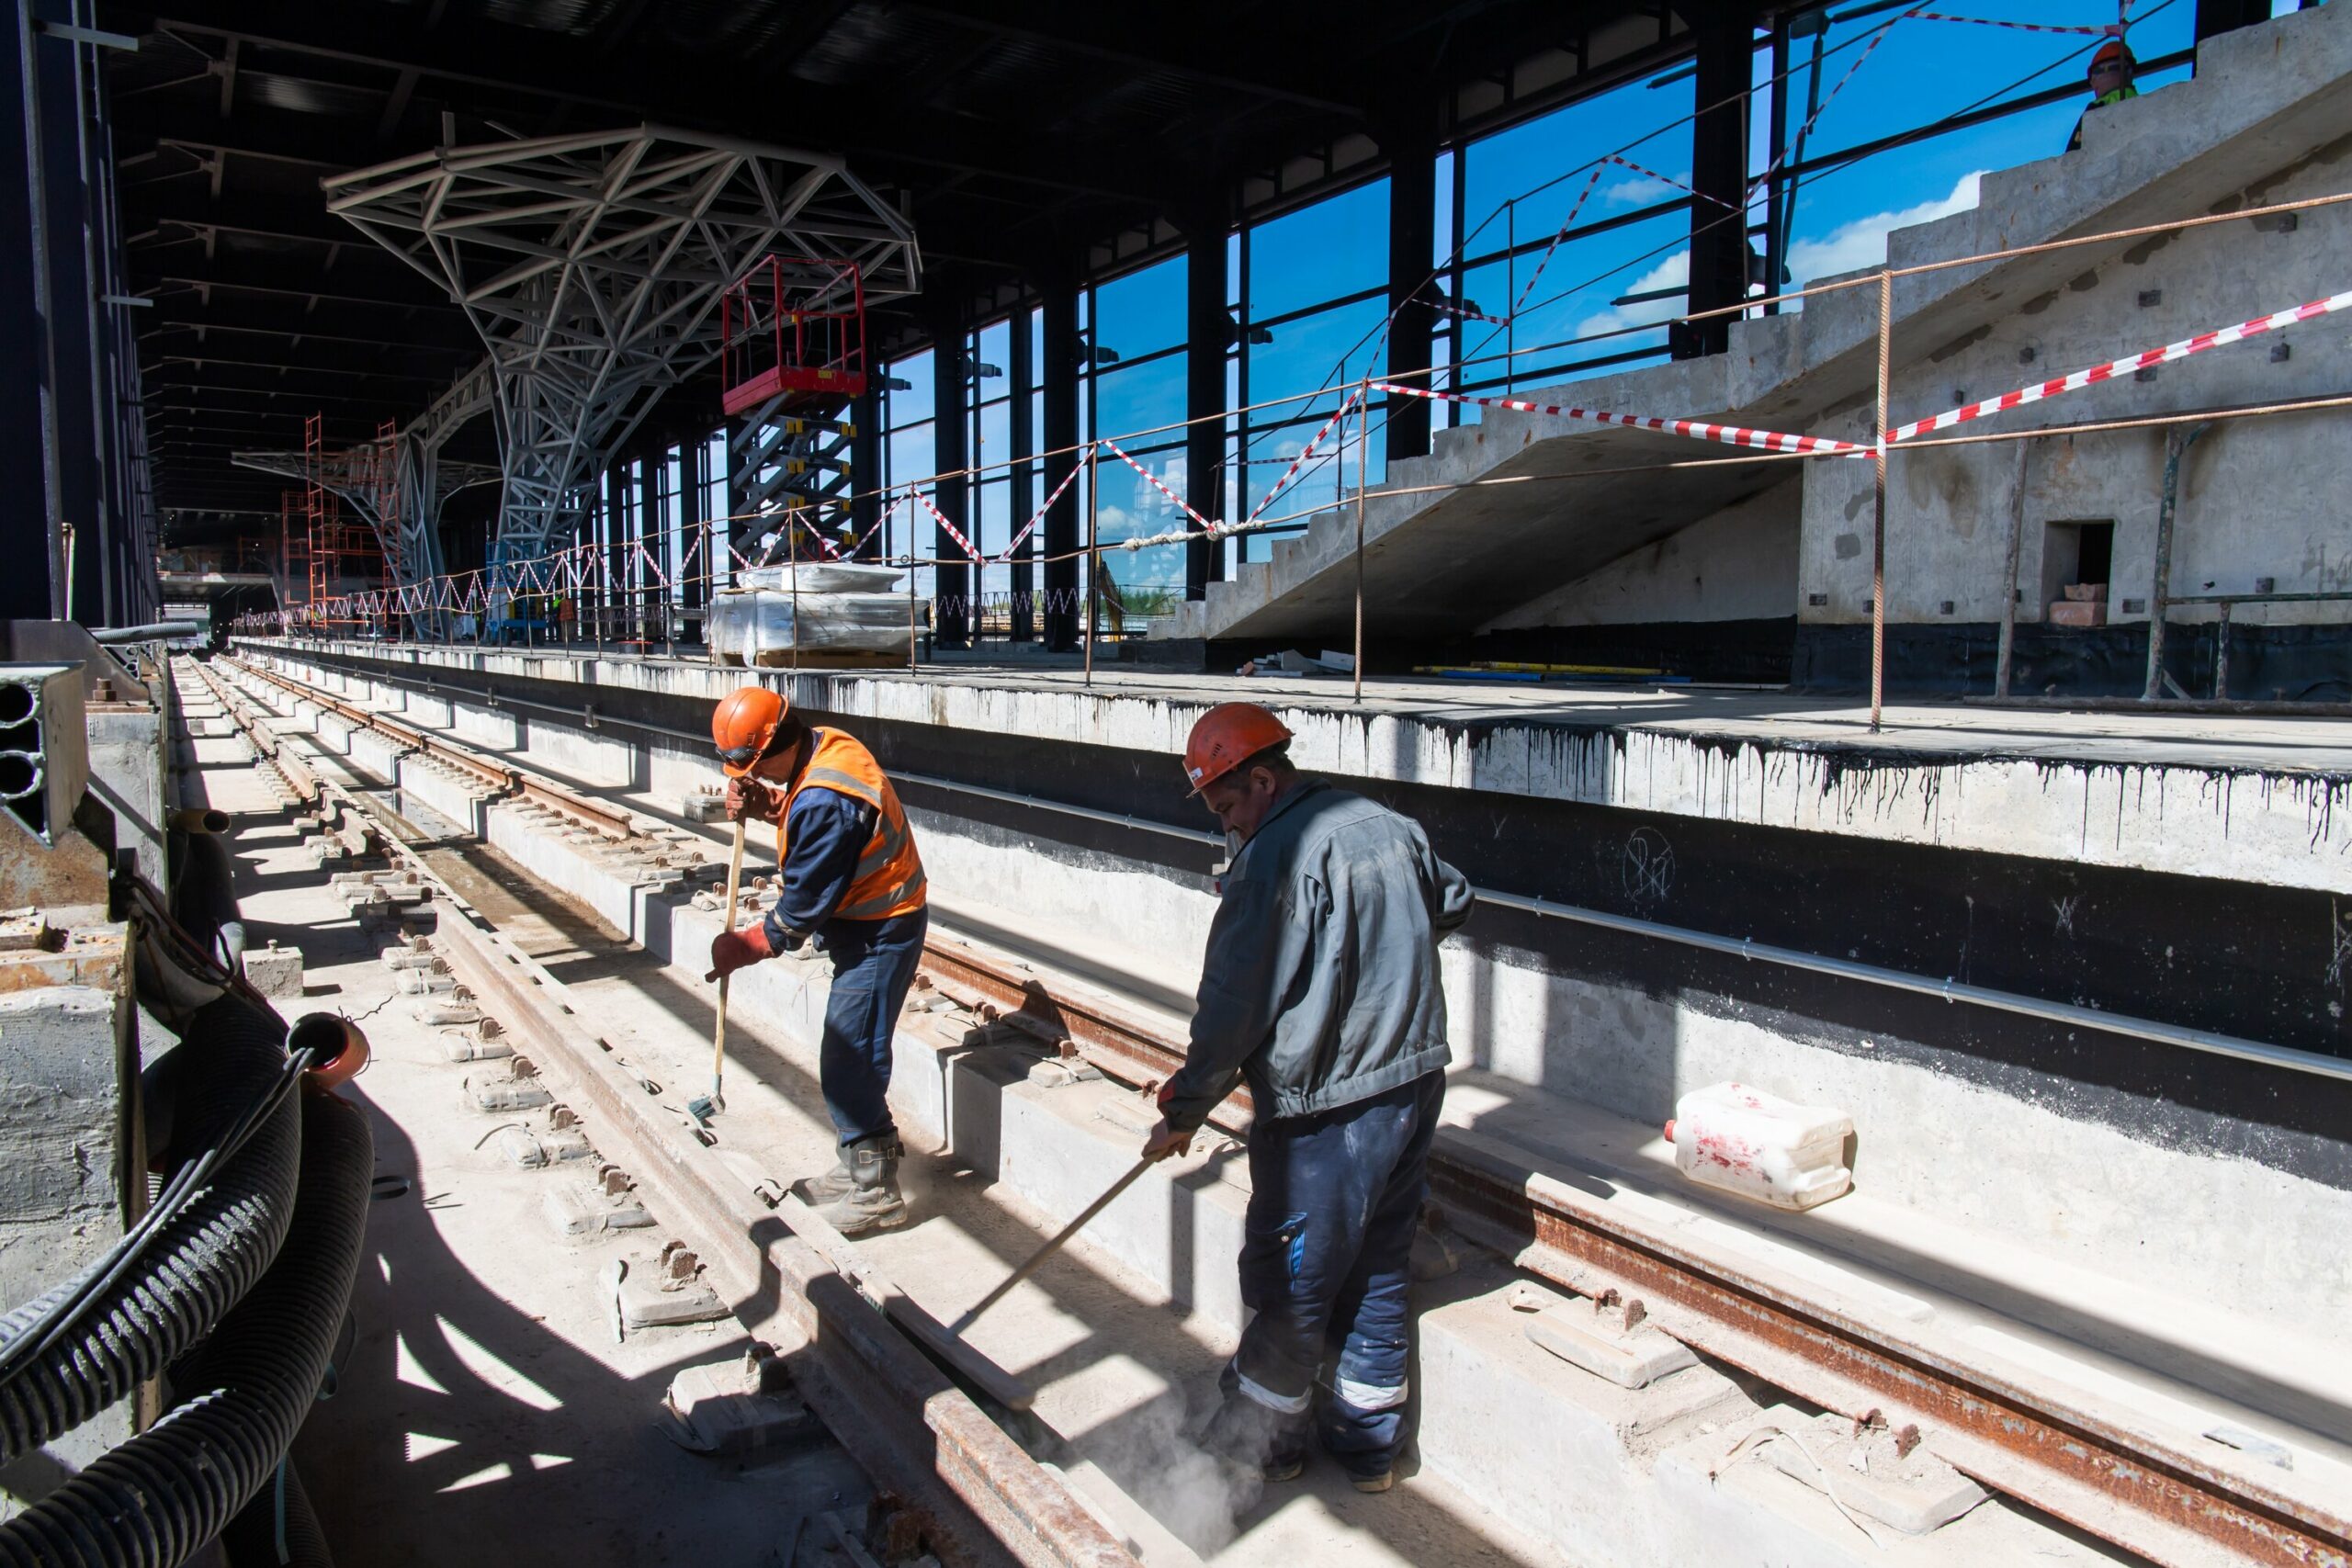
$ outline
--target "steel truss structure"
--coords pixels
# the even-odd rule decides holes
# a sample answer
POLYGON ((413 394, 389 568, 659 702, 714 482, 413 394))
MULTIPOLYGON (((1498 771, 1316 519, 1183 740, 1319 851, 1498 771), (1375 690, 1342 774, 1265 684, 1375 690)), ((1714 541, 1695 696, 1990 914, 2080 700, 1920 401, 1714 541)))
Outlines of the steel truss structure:
POLYGON ((505 490, 497 537, 506 558, 532 558, 569 538, 594 481, 665 391, 711 363, 721 348, 718 305, 724 288, 773 250, 856 263, 868 299, 903 297, 920 287, 920 259, 911 228, 834 157, 649 125, 640 128, 435 151, 324 180, 329 208, 448 291, 489 347, 505 490))
MULTIPOLYGON (((495 387, 487 363, 461 378, 416 421, 375 441, 313 459, 304 452, 239 450, 232 455, 235 466, 325 486, 354 509, 373 531, 382 552, 390 587, 411 588, 444 576, 447 570, 438 532, 442 505, 455 491, 502 479, 499 468, 478 463, 443 461, 440 450, 458 429, 492 407, 495 387)), ((444 611, 427 604, 410 615, 414 636, 439 637, 444 611)))

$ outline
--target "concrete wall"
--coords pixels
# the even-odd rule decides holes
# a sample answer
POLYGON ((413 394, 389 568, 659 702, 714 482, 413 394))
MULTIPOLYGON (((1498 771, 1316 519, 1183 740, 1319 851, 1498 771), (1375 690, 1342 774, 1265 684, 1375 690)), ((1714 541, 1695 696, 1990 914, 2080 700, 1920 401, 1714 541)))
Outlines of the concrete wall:
POLYGON ((1760 495, 1739 502, 1479 628, 1483 632, 1544 626, 1776 618, 1792 615, 1799 602, 1798 562, 1804 483, 1793 477, 1760 495))
MULTIPOLYGON (((123 1089, 138 1070, 130 1040, 130 1000, 89 986, 61 985, 0 994, 0 1301, 14 1308, 68 1280, 121 1235, 126 1219, 125 1142, 132 1124, 123 1089)), ((44 1496, 78 1469, 130 1435, 130 1401, 126 1401, 0 1472, 0 1517, 44 1496)))
MULTIPOLYGON (((1981 446, 1900 450, 1891 460, 1887 533, 1890 617, 1902 622, 1999 620, 2010 520, 2021 520, 2018 620, 2044 618, 2044 542, 2052 522, 2111 521, 2115 526, 2109 621, 2144 621, 2153 581, 2165 439, 2158 428, 1981 446)), ((2214 226, 2142 243, 2105 264, 2086 266, 2065 287, 2024 299, 1998 323, 1906 358, 1894 379, 1893 417, 1897 423, 2331 294, 2345 286, 2340 259, 2352 238, 2352 207, 2305 210, 2290 231, 2277 218, 2214 226)), ((2251 592, 2265 576, 2282 592, 2341 592, 2352 586, 2352 539, 2332 498, 2352 482, 2352 411, 2335 410, 2217 423, 2190 448, 2181 469, 2174 542, 2173 592, 2251 592)), ((2338 395, 2352 379, 2352 321, 2339 314, 2157 367, 2144 379, 2127 375, 1963 430, 1967 433, 2080 423, 2338 395)), ((1800 617, 1816 623, 1865 622, 1870 615, 1872 473, 1865 462, 1809 463, 1804 487, 1800 617)), ((2283 172, 2247 169, 2246 206, 2339 192, 2352 164, 2352 143, 2338 143, 2283 172)), ((2345 605, 2241 605, 2241 623, 2343 622, 2345 605)), ((1870 411, 1854 408, 1818 433, 1867 441, 1870 411)), ((2175 620, 2211 619, 2211 608, 2176 611, 2175 620)), ((2157 94, 2141 118, 2162 111, 2157 94)))

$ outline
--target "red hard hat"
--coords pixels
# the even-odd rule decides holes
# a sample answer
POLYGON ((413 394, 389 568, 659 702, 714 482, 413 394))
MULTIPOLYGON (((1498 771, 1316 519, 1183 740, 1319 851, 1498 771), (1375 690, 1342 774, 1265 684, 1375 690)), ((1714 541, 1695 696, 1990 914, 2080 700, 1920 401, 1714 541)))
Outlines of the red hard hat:
POLYGON ((747 775, 772 741, 788 712, 788 705, 782 694, 771 688, 757 685, 740 688, 720 701, 713 714, 712 728, 713 742, 720 756, 724 772, 734 778, 747 775))
POLYGON ((1269 710, 1251 703, 1227 703, 1212 707, 1193 726, 1185 748, 1184 765, 1193 794, 1223 776, 1256 753, 1292 739, 1292 734, 1269 710))

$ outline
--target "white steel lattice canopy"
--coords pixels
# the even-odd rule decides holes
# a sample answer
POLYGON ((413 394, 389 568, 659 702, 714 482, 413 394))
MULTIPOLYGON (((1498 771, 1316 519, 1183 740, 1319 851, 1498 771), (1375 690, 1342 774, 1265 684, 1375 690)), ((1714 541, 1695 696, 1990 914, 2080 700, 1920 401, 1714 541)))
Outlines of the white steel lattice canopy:
POLYGON ((324 180, 329 208, 448 290, 491 350, 505 486, 499 536, 510 560, 539 555, 570 531, 588 487, 665 391, 711 361, 721 348, 718 304, 724 288, 770 252, 856 263, 867 299, 902 297, 919 288, 920 259, 911 228, 832 156, 646 125, 642 128, 439 150, 324 180))

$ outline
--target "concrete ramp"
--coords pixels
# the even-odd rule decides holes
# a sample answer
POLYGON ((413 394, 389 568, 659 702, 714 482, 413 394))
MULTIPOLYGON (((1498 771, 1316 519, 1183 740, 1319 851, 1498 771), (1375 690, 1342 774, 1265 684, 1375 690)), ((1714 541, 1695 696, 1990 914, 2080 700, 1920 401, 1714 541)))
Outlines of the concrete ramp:
MULTIPOLYGON (((1789 458, 1619 475, 1606 472, 1646 464, 1738 457, 1739 449, 1551 416, 1487 410, 1479 426, 1437 432, 1430 456, 1392 461, 1382 491, 1524 477, 1529 482, 1446 492, 1372 496, 1366 504, 1364 583, 1370 620, 1388 633, 1463 635, 1792 476, 1789 458)), ((2080 151, 1984 175, 1975 209, 1889 234, 1889 261, 1905 267, 2263 203, 2265 185, 2352 136, 2352 12, 2328 6, 2227 34, 2201 46, 2197 78, 2091 116, 2080 151)), ((1728 353, 1521 394, 1527 400, 1852 437, 1871 422, 1879 291, 1865 286, 1808 300, 1803 312, 1734 323, 1728 353)), ((2136 243, 2113 242, 1899 278, 1893 293, 1898 419, 1933 412, 1951 400, 1918 374, 2014 315, 2033 312, 2136 243)), ((1336 640, 1349 629, 1355 584, 1353 500, 1315 516, 1306 533, 1277 542, 1269 561, 1250 563, 1160 628, 1162 637, 1336 640)), ((2285 302, 2249 297, 2247 314, 2285 302)))

